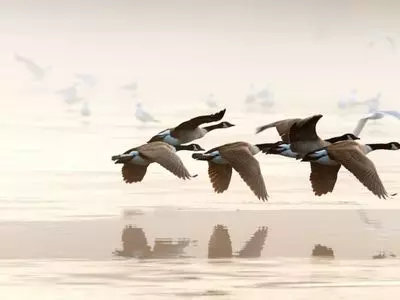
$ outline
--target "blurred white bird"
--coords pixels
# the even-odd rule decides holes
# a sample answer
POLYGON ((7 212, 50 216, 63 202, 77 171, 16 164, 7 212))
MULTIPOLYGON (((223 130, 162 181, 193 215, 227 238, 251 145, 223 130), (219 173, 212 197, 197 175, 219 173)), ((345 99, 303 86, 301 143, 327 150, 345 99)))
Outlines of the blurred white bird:
POLYGON ((388 43, 390 47, 393 54, 395 55, 397 51, 396 43, 395 38, 392 34, 383 33, 379 33, 377 34, 376 34, 371 38, 367 44, 367 48, 370 49, 371 49, 377 44, 380 42, 384 42, 388 43))
POLYGON ((379 91, 376 95, 364 101, 355 101, 357 102, 353 105, 366 105, 368 108, 368 112, 371 113, 378 111, 380 107, 380 99, 382 95, 381 91, 380 93, 379 91))
POLYGON ((159 121, 153 118, 150 114, 143 110, 141 101, 136 104, 136 110, 135 115, 137 119, 143 123, 158 123, 159 121))
POLYGON ((274 106, 275 104, 272 91, 267 87, 266 87, 262 89, 257 93, 257 98, 261 100, 260 103, 261 106, 265 108, 270 108, 274 106))
POLYGON ((93 75, 85 73, 78 73, 74 76, 76 77, 88 86, 92 87, 96 85, 97 81, 96 77, 93 75))
POLYGON ((248 104, 250 104, 256 101, 256 99, 257 95, 256 90, 253 84, 252 83, 249 87, 247 95, 245 99, 245 103, 248 104))
POLYGON ((41 67, 31 59, 22 56, 16 53, 14 53, 14 57, 16 61, 22 63, 31 73, 36 81, 42 80, 49 71, 50 71, 51 67, 49 66, 45 68, 41 67))
POLYGON ((338 107, 341 109, 345 109, 349 107, 354 106, 357 102, 358 96, 358 92, 356 89, 352 89, 349 95, 338 101, 338 107))
POLYGON ((87 117, 85 116, 90 116, 91 114, 91 113, 88 102, 86 101, 84 101, 81 109, 81 115, 87 117))
POLYGON ((214 108, 218 107, 217 103, 215 99, 215 97, 213 93, 208 94, 207 96, 204 100, 204 101, 207 105, 210 108, 214 108))
POLYGON ((370 113, 359 120, 357 125, 353 132, 354 135, 359 136, 359 135, 369 120, 376 120, 381 119, 388 115, 395 117, 400 120, 400 112, 396 111, 384 110, 380 111, 377 111, 370 113))
POLYGON ((74 104, 83 100, 82 98, 78 96, 77 84, 76 83, 72 85, 71 86, 64 89, 57 90, 55 93, 61 95, 64 101, 68 104, 74 104))
POLYGON ((123 85, 122 87, 121 85, 121 89, 125 90, 126 91, 131 92, 134 97, 136 97, 137 94, 138 84, 136 80, 132 81, 131 83, 123 85))

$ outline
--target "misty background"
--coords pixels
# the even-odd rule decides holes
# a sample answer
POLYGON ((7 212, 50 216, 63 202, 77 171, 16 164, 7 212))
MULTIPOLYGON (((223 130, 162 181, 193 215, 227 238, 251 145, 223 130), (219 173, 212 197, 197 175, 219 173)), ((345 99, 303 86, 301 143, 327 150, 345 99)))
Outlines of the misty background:
POLYGON ((0 49, 1 111, 16 110, 47 110, 58 101, 45 90, 66 87, 77 72, 91 73, 98 77, 99 83, 91 94, 94 111, 106 103, 115 105, 106 107, 108 111, 127 104, 124 100, 127 96, 118 90, 119 86, 134 79, 138 81, 140 98, 149 106, 165 110, 170 102, 189 107, 197 104, 201 98, 212 90, 219 102, 230 107, 241 106, 250 84, 260 85, 268 84, 274 91, 278 107, 283 110, 292 109, 314 112, 335 109, 337 100, 353 88, 357 88, 362 97, 371 97, 381 90, 383 105, 393 105, 398 103, 399 58, 391 52, 389 43, 379 42, 368 52, 367 44, 373 36, 381 33, 398 34, 400 30, 400 4, 393 1, 310 1, 207 1, 67 1, 17 1, 1 3, 0 20, 1 45, 0 49), (43 82, 32 84, 29 73, 13 59, 15 52, 31 58, 43 66, 51 66, 51 71, 43 82))

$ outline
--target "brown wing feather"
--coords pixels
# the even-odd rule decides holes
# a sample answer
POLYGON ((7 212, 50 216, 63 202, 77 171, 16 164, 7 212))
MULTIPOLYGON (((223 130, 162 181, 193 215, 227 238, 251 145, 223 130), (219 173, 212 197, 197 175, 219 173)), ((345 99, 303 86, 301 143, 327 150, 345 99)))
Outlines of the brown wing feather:
POLYGON ((312 162, 311 161, 310 166, 311 166, 310 181, 315 195, 320 196, 332 192, 335 186, 337 180, 338 172, 341 166, 341 165, 334 166, 324 165, 312 162))
POLYGON ((290 129, 294 123, 295 123, 301 120, 300 118, 295 118, 291 119, 286 119, 278 121, 265 125, 261 126, 256 129, 256 133, 259 133, 269 128, 275 127, 283 142, 287 143, 291 142, 289 140, 289 135, 290 129))
POLYGON ((268 195, 258 161, 254 158, 249 149, 247 145, 243 144, 245 145, 233 148, 225 148, 221 147, 220 152, 221 156, 228 161, 250 188, 257 197, 258 198, 264 201, 268 200, 268 195))
POLYGON ((131 164, 132 163, 128 163, 123 165, 121 170, 122 176, 125 182, 128 183, 141 182, 144 177, 146 173, 147 169, 147 166, 131 164))
POLYGON ((296 122, 295 123, 290 129, 289 134, 289 138, 291 143, 298 141, 318 140, 319 138, 316 132, 316 125, 322 116, 323 115, 313 115, 315 116, 308 117, 296 122))
POLYGON ((139 149, 140 154, 148 159, 153 162, 156 162, 175 175, 179 178, 183 179, 187 179, 191 177, 190 173, 188 172, 179 156, 174 152, 174 148, 166 143, 160 142, 154 142, 148 144, 142 145, 139 149))
POLYGON ((208 161, 209 166, 208 171, 209 177, 215 192, 217 193, 221 193, 228 189, 231 179, 232 171, 232 167, 229 165, 225 165, 213 163, 214 162, 208 161))
POLYGON ((348 170, 366 187, 375 195, 380 198, 384 198, 385 199, 388 195, 378 174, 374 164, 361 150, 357 142, 349 141, 350 143, 341 143, 337 146, 333 144, 327 148, 329 155, 342 165, 348 170))

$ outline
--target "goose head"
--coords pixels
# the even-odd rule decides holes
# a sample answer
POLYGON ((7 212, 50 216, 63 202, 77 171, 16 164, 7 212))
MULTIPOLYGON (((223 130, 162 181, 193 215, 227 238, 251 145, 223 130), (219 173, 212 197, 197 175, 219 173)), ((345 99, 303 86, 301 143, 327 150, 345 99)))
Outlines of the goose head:
POLYGON ((389 144, 391 148, 389 149, 394 150, 400 150, 400 143, 396 142, 390 142, 389 144))
POLYGON ((186 145, 180 145, 174 146, 176 150, 177 151, 183 150, 192 151, 206 151, 200 145, 193 143, 192 144, 186 145))
POLYGON ((227 128, 235 126, 235 125, 230 123, 226 121, 224 121, 219 124, 221 128, 227 128))

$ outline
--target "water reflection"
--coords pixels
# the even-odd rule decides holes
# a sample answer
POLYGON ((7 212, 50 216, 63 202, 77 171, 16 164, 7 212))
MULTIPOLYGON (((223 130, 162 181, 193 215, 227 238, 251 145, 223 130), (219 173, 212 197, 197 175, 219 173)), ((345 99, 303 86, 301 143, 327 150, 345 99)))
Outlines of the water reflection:
MULTIPOLYGON (((122 250, 117 249, 112 253, 118 256, 145 259, 183 258, 194 257, 187 255, 185 250, 190 245, 196 247, 198 241, 187 238, 171 239, 173 238, 155 238, 153 249, 149 244, 143 228, 127 225, 122 231, 121 239, 122 243, 122 250)), ((245 258, 259 258, 264 247, 268 231, 268 228, 264 226, 258 228, 244 244, 240 250, 234 253, 228 227, 219 224, 215 225, 209 240, 207 257, 211 259, 220 258, 230 258, 234 257, 245 258)))
POLYGON ((330 258, 334 258, 334 253, 333 249, 326 246, 320 244, 316 244, 313 249, 312 252, 312 257, 319 257, 330 258))
POLYGON ((229 258, 233 257, 248 258, 259 258, 263 249, 266 239, 268 231, 268 227, 259 227, 255 233, 252 236, 245 244, 240 251, 233 255, 232 246, 232 242, 229 234, 228 227, 218 224, 214 228, 209 240, 208 249, 208 258, 214 259, 215 258, 229 258))
POLYGON ((114 254, 120 256, 126 257, 145 258, 175 258, 184 257, 184 249, 190 245, 191 240, 186 238, 175 240, 168 238, 156 238, 155 240, 153 250, 149 245, 145 234, 143 228, 133 227, 129 225, 123 229, 121 238, 123 250, 115 250, 114 254))

